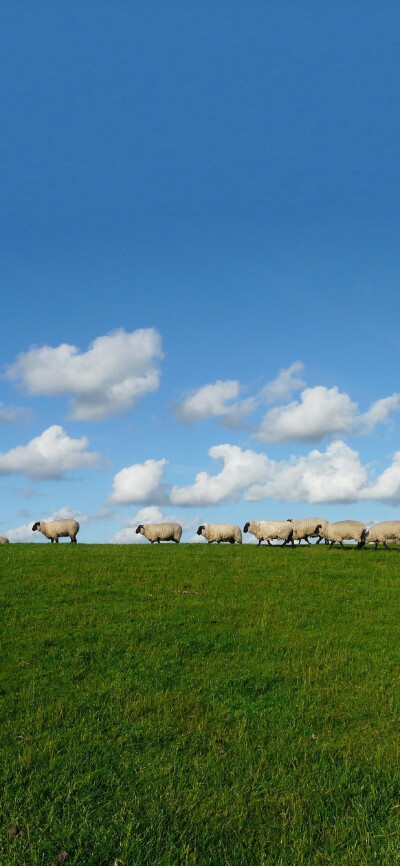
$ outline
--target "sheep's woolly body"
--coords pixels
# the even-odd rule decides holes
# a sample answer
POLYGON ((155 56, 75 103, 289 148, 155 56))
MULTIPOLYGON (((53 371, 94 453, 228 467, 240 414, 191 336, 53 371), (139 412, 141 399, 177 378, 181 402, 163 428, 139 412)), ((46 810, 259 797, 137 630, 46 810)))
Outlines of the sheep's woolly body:
POLYGON ((0 536, 0 544, 7 544, 9 543, 9 539, 5 537, 0 536))
POLYGON ((388 542, 400 544, 400 521, 386 521, 374 525, 369 529, 368 536, 365 543, 375 543, 375 550, 380 542, 387 548, 388 542))
POLYGON ((309 518, 297 519, 291 519, 290 521, 293 526, 293 540, 299 540, 299 542, 304 539, 309 544, 308 537, 318 537, 317 545, 322 539, 322 533, 320 530, 317 534, 314 529, 319 525, 324 530, 328 524, 327 519, 310 517, 309 518))
POLYGON ((336 542, 340 543, 343 548, 343 540, 355 540, 358 544, 358 546, 363 546, 365 542, 368 532, 367 528, 362 522, 358 521, 347 520, 330 523, 323 529, 322 527, 317 530, 321 535, 321 536, 329 541, 331 546, 336 542))
POLYGON ((221 543, 222 542, 226 542, 242 544, 242 534, 239 526, 232 524, 203 524, 197 529, 197 534, 203 536, 209 544, 213 542, 221 543))
POLYGON ((170 523, 148 524, 142 524, 137 527, 136 534, 141 534, 152 543, 163 541, 174 541, 175 543, 179 543, 182 535, 182 525, 172 522, 170 523))
POLYGON ((286 544, 287 542, 292 540, 293 531, 293 527, 290 521, 255 521, 251 520, 246 523, 243 530, 245 533, 249 532, 255 536, 258 540, 259 545, 261 545, 262 541, 266 541, 269 545, 271 540, 282 540, 286 544))
POLYGON ((58 543, 59 537, 69 537, 72 543, 76 543, 76 537, 80 527, 78 522, 73 519, 57 519, 59 520, 47 521, 48 522, 42 521, 36 522, 32 528, 33 531, 38 530, 53 543, 54 542, 58 543))

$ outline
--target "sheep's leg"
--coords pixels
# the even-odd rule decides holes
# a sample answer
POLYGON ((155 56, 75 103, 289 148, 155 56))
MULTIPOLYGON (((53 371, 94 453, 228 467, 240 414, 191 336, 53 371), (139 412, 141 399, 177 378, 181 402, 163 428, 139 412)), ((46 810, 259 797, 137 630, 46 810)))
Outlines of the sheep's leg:
POLYGON ((340 541, 341 548, 344 549, 345 549, 343 542, 344 541, 340 541))
POLYGON ((321 543, 322 539, 321 535, 316 542, 317 545, 321 543))
POLYGON ((386 549, 390 551, 392 549, 387 545, 386 541, 383 541, 383 545, 386 549))
POLYGON ((307 544, 311 546, 311 544, 307 535, 305 535, 304 538, 307 544))
POLYGON ((332 541, 331 540, 329 549, 331 549, 333 546, 335 542, 336 541, 332 541))
POLYGON ((262 540, 261 538, 258 542, 258 546, 260 546, 262 541, 262 540))
POLYGON ((268 538, 267 541, 268 546, 272 546, 271 543, 271 542, 268 538))

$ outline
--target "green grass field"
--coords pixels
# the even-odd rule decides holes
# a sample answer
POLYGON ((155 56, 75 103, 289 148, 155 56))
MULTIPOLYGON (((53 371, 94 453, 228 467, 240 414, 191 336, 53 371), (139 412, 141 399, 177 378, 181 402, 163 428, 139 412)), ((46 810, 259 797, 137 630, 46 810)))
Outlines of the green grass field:
POLYGON ((1 866, 49 864, 62 849, 69 853, 68 866, 163 864, 262 866, 394 864, 400 862, 400 559, 396 552, 367 550, 287 549, 194 545, 98 546, 61 544, 11 545, 0 549, 2 642, 1 717, 1 866), (9 840, 8 829, 15 823, 21 832, 9 840))

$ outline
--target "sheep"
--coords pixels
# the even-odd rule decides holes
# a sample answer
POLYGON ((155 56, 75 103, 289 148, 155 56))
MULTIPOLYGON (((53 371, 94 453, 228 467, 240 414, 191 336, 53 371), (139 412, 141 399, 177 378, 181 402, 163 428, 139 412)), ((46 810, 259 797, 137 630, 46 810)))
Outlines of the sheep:
POLYGON ((232 524, 207 524, 207 523, 199 526, 197 530, 197 535, 202 535, 207 541, 209 545, 215 541, 218 543, 225 542, 242 544, 242 534, 239 526, 232 524))
POLYGON ((350 520, 327 523, 327 525, 324 529, 321 524, 316 526, 315 533, 319 534, 329 542, 331 548, 335 542, 339 542, 344 549, 343 540, 357 540, 357 549, 361 548, 365 545, 365 541, 368 534, 368 529, 364 524, 358 521, 350 520))
POLYGON ((268 545, 270 545, 271 540, 279 539, 284 541, 282 547, 292 540, 293 534, 293 525, 288 521, 255 521, 251 520, 246 523, 243 529, 244 533, 250 532, 252 534, 258 539, 258 546, 260 546, 263 540, 267 541, 268 545))
POLYGON ((0 537, 0 544, 7 544, 9 543, 9 539, 5 537, 1 536, 0 537))
POLYGON ((46 521, 48 522, 42 521, 35 522, 31 530, 33 531, 39 530, 46 538, 50 539, 51 543, 55 542, 58 543, 59 537, 70 537, 71 543, 77 543, 76 536, 80 528, 79 523, 74 519, 56 519, 58 520, 46 521))
POLYGON ((147 524, 140 524, 136 530, 136 534, 140 534, 149 540, 151 544, 162 541, 174 541, 175 543, 179 543, 182 535, 182 525, 172 522, 171 523, 147 524))
POLYGON ((369 530, 368 536, 366 540, 367 544, 371 542, 375 545, 376 550, 380 541, 386 549, 390 550, 387 542, 398 543, 398 549, 400 553, 400 521, 394 521, 388 521, 375 524, 369 530))
MULTIPOLYGON (((315 518, 311 517, 298 520, 293 518, 288 520, 293 524, 293 541, 298 539, 300 545, 303 538, 310 545, 309 536, 314 537, 318 536, 315 530, 315 527, 319 526, 325 529, 328 524, 327 520, 320 518, 315 518)), ((316 543, 319 544, 322 540, 322 536, 320 533, 316 543)), ((328 543, 326 539, 324 543, 328 543)))

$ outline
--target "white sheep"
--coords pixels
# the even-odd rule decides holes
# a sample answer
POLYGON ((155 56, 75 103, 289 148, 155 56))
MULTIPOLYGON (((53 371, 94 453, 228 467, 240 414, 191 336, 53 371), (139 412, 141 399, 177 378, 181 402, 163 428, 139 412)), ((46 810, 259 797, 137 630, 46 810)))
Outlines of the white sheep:
POLYGON ((40 531, 46 538, 50 539, 51 543, 55 542, 58 543, 59 537, 70 537, 71 543, 77 543, 76 536, 80 528, 79 524, 75 519, 66 519, 58 519, 50 521, 39 521, 34 524, 31 531, 40 531))
POLYGON ((242 544, 242 534, 239 526, 232 524, 207 524, 207 523, 199 526, 197 530, 197 535, 202 535, 207 541, 209 545, 215 541, 218 543, 225 542, 242 544))
POLYGON ((151 544, 162 541, 174 541, 175 543, 179 543, 182 535, 182 525, 172 522, 171 523, 147 524, 140 524, 136 530, 136 534, 141 534, 151 542, 151 544))
POLYGON ((259 547, 264 539, 268 544, 270 545, 271 540, 283 540, 283 546, 292 541, 293 533, 293 525, 288 521, 255 521, 251 520, 246 523, 243 529, 244 533, 251 532, 258 540, 259 547))
POLYGON ((322 535, 314 530, 318 525, 324 530, 329 523, 326 519, 310 517, 309 518, 297 519, 288 519, 293 525, 293 541, 298 540, 300 544, 303 539, 310 545, 309 537, 318 537, 317 544, 319 544, 322 540, 322 535))
POLYGON ((393 521, 380 522, 374 525, 369 529, 368 536, 366 540, 366 544, 373 542, 375 545, 376 550, 378 545, 381 542, 387 550, 391 550, 388 546, 388 542, 397 543, 399 552, 400 552, 400 521, 393 521))
POLYGON ((9 543, 9 539, 5 537, 1 536, 0 537, 0 544, 7 544, 9 543))
POLYGON ((330 549, 336 541, 344 548, 343 540, 353 540, 357 541, 357 548, 363 548, 368 534, 368 529, 361 521, 345 520, 326 524, 327 525, 324 529, 320 523, 315 529, 315 532, 319 534, 330 543, 330 549))

